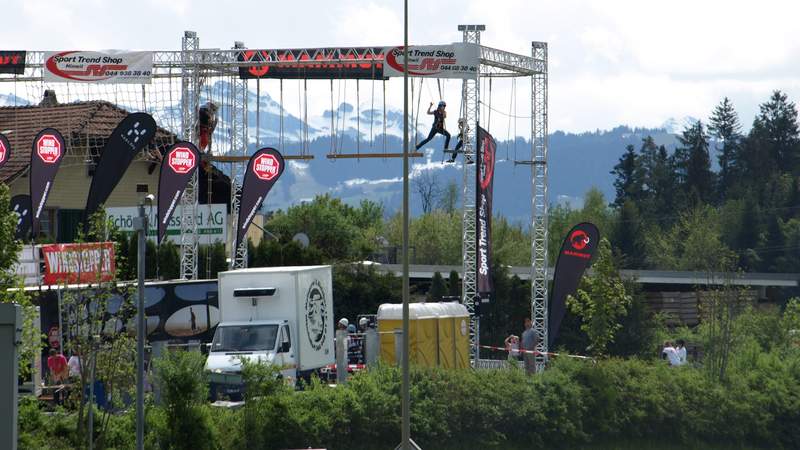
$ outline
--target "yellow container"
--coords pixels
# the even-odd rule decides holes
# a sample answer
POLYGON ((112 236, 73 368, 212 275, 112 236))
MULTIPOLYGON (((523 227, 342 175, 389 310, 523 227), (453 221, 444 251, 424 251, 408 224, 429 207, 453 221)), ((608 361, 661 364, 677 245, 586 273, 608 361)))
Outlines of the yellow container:
MULTIPOLYGON (((409 359, 414 364, 427 367, 464 368, 469 367, 469 341, 468 330, 469 316, 466 309, 462 304, 454 303, 414 303, 409 305, 409 359)), ((394 304, 382 304, 378 311, 378 331, 380 332, 381 360, 392 364, 396 363, 395 344, 395 330, 402 330, 402 305, 394 304)))

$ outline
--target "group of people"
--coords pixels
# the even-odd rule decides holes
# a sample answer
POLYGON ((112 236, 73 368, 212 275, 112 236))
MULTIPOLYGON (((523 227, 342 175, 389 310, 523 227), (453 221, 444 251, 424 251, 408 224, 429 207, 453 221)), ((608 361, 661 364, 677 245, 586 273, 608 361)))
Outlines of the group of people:
POLYGON ((674 346, 671 341, 665 341, 661 354, 662 359, 667 360, 670 366, 681 366, 687 364, 687 353, 684 339, 677 339, 674 346))
POLYGON ((524 323, 524 330, 521 337, 511 334, 504 340, 505 349, 508 353, 508 359, 514 361, 522 359, 527 373, 535 373, 535 367, 536 356, 535 352, 540 339, 539 335, 533 328, 531 318, 525 318, 524 323))
POLYGON ((80 377, 81 363, 79 355, 76 353, 70 356, 69 360, 60 352, 54 349, 50 349, 47 364, 49 370, 50 380, 52 384, 62 384, 70 378, 76 378, 80 377))
MULTIPOLYGON (((447 116, 446 109, 446 101, 439 101, 436 110, 433 109, 433 102, 430 103, 427 114, 435 117, 430 131, 427 137, 416 145, 417 151, 433 139, 438 133, 445 137, 444 149, 445 153, 451 153, 450 159, 446 162, 451 163, 455 162, 457 155, 463 146, 464 140, 468 131, 468 127, 464 118, 459 118, 458 123, 459 130, 458 141, 452 152, 449 148, 451 137, 450 133, 446 130, 445 120, 447 116)), ((471 164, 474 162, 469 158, 466 159, 467 164, 471 164)))
POLYGON ((347 332, 346 345, 348 356, 348 364, 365 364, 364 347, 364 334, 370 326, 369 318, 363 317, 359 319, 358 328, 353 324, 351 324, 347 318, 341 318, 338 323, 337 329, 347 332))

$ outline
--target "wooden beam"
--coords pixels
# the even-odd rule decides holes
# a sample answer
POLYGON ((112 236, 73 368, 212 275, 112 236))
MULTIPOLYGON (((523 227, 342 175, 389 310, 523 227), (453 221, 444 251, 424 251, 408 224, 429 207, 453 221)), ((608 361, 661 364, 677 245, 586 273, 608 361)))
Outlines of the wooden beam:
MULTIPOLYGON (((326 157, 329 159, 349 159, 372 158, 402 158, 405 154, 401 152, 402 153, 348 153, 328 154, 326 157)), ((424 153, 418 152, 410 152, 408 157, 422 157, 424 153)))
MULTIPOLYGON (((250 160, 250 156, 235 156, 222 155, 218 156, 211 156, 212 161, 225 163, 236 162, 245 162, 250 160)), ((284 160, 309 160, 314 159, 314 155, 283 155, 284 160)))

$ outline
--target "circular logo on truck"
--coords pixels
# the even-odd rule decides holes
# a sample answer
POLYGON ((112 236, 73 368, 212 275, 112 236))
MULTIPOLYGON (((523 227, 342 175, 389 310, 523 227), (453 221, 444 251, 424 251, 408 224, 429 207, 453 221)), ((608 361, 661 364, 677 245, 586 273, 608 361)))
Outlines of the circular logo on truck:
POLYGON ((306 330, 310 345, 315 350, 321 350, 326 340, 327 326, 328 317, 327 316, 327 301, 324 290, 321 284, 318 280, 314 280, 309 287, 306 297, 306 330))

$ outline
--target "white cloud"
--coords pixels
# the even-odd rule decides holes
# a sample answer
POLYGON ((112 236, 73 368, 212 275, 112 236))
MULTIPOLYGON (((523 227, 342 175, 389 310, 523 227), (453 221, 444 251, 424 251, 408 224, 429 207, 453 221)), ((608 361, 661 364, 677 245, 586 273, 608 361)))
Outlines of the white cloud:
MULTIPOLYGON (((795 22, 800 15, 800 3, 771 0, 756 2, 740 0, 649 2, 627 0, 548 2, 509 0, 500 1, 410 1, 409 40, 416 44, 458 42, 462 34, 455 29, 459 23, 485 23, 482 44, 530 55, 530 41, 548 41, 550 61, 550 130, 580 131, 612 127, 619 124, 656 125, 671 117, 693 116, 705 118, 722 96, 730 96, 745 123, 750 123, 759 103, 764 101, 772 89, 784 89, 794 101, 800 100, 800 43, 795 22)), ((25 0, 4 4, 4 17, 11 17, 0 31, 0 41, 6 49, 52 50, 117 48, 167 50, 179 49, 183 29, 197 30, 202 47, 229 48, 236 39, 253 48, 308 47, 351 45, 390 45, 402 43, 402 3, 385 0, 331 2, 310 0, 301 3, 240 0, 231 8, 211 0, 159 2, 152 0, 137 5, 101 0, 25 0)), ((511 80, 495 80, 493 84, 491 130, 501 140, 509 134, 507 115, 511 108, 511 80)), ((526 78, 517 81, 517 135, 529 136, 530 84, 526 78)), ((309 113, 316 116, 330 105, 330 85, 328 81, 309 81, 309 113)), ((444 96, 450 105, 452 129, 460 97, 459 82, 451 80, 443 84, 444 96)), ((286 103, 288 111, 297 115, 300 84, 286 81, 286 103)), ((395 79, 387 83, 387 102, 396 109, 402 104, 402 83, 395 79)), ((431 82, 421 92, 422 108, 439 97, 437 85, 431 82)), ((349 81, 346 101, 355 102, 355 82, 349 81)), ((276 82, 262 85, 277 98, 276 82)), ((361 81, 362 105, 366 104, 367 83, 361 81)), ((487 124, 489 112, 484 108, 480 122, 487 124)), ((484 84, 483 100, 488 103, 488 92, 484 84)), ((427 126, 427 117, 420 117, 420 124, 427 126)))

